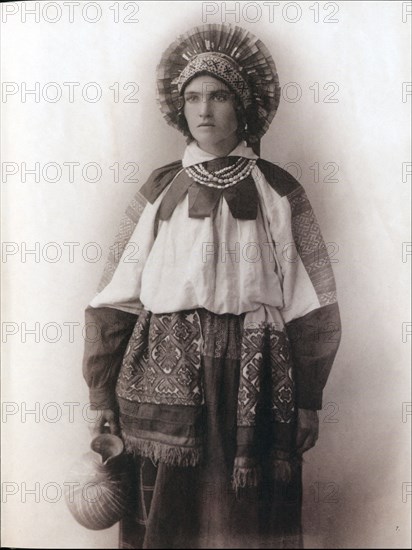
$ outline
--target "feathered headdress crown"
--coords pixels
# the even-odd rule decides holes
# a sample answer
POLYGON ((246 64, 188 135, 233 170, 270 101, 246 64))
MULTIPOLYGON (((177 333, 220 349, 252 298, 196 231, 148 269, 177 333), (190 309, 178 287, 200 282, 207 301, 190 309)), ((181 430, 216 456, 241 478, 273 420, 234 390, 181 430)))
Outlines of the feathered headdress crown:
POLYGON ((242 28, 226 24, 208 24, 196 27, 177 38, 163 54, 157 69, 157 85, 160 108, 168 124, 180 130, 177 117, 182 106, 181 92, 185 84, 198 73, 208 73, 221 79, 237 94, 243 106, 248 127, 248 142, 257 143, 267 130, 278 108, 280 97, 279 81, 274 60, 263 43, 251 33, 242 28))

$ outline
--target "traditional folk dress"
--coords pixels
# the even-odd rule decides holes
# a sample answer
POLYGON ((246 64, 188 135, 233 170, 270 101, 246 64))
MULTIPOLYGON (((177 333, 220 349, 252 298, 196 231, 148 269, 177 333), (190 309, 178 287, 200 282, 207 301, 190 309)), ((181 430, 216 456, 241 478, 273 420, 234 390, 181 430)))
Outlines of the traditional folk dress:
POLYGON ((132 458, 135 499, 128 516, 120 524, 120 548, 297 548, 302 546, 300 520, 302 491, 301 464, 295 448, 297 409, 322 409, 322 393, 340 342, 340 323, 335 284, 329 258, 316 218, 302 186, 288 172, 260 158, 242 142, 225 158, 216 158, 191 142, 182 159, 154 171, 130 204, 108 261, 99 290, 86 310, 86 322, 97 325, 101 338, 85 345, 84 372, 94 408, 118 410, 123 438, 132 458), (231 187, 206 186, 192 179, 190 167, 223 174, 227 169, 248 164, 249 174, 231 187))

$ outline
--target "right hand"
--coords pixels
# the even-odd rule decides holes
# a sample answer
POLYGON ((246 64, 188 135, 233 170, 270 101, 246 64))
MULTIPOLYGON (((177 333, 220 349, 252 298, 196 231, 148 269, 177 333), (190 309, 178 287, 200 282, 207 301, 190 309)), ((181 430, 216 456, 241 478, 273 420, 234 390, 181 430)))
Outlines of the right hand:
POLYGON ((302 409, 298 408, 298 414, 297 437, 296 439, 297 451, 299 455, 301 455, 314 446, 318 438, 319 432, 319 424, 318 411, 314 410, 302 409))
POLYGON ((105 433, 107 433, 109 428, 111 434, 116 435, 120 435, 120 428, 118 419, 118 415, 111 409, 98 410, 99 414, 95 423, 92 427, 92 432, 94 436, 105 433), (108 424, 108 427, 105 425, 108 424))

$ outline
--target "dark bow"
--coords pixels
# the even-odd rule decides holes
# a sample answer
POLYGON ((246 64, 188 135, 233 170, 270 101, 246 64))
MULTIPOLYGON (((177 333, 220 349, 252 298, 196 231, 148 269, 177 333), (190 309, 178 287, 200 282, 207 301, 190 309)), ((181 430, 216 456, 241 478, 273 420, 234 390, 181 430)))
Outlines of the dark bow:
MULTIPOLYGON (((222 195, 225 199, 234 218, 248 220, 257 219, 258 197, 256 186, 251 175, 231 187, 221 189, 197 183, 183 170, 174 180, 162 200, 158 213, 158 220, 168 220, 179 202, 188 192, 189 202, 188 216, 192 218, 200 218, 209 217, 218 203, 222 195)), ((233 165, 240 157, 225 157, 202 163, 208 171, 215 171, 233 165)))

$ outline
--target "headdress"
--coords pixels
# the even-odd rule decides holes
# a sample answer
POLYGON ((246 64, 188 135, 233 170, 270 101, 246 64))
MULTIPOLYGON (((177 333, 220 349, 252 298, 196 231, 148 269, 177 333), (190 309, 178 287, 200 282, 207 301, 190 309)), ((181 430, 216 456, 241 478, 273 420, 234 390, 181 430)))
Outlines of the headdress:
POLYGON ((244 110, 248 129, 248 139, 250 143, 257 143, 267 130, 277 110, 280 98, 280 86, 275 64, 269 52, 263 43, 252 34, 244 29, 227 24, 209 24, 196 27, 182 35, 170 45, 163 55, 157 69, 158 100, 166 121, 179 130, 178 116, 183 104, 181 93, 185 86, 196 74, 207 73, 222 80, 239 98, 244 110))

